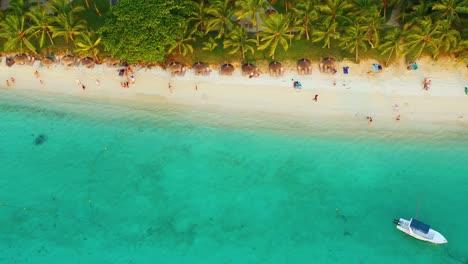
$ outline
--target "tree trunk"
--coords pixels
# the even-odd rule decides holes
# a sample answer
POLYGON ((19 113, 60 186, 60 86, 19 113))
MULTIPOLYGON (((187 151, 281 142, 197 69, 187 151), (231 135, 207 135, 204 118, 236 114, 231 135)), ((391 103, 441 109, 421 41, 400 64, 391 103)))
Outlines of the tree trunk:
POLYGON ((86 5, 88 9, 90 8, 89 1, 87 0, 85 0, 86 5))
POLYGON ((389 61, 393 53, 394 49, 392 49, 390 54, 389 55, 389 56, 386 62, 385 66, 388 66, 389 61))
POLYGON ((306 35, 306 39, 309 40, 310 40, 309 31, 308 21, 306 21, 305 25, 306 35))
POLYGON ((356 54, 356 59, 355 57, 357 63, 359 59, 359 54, 358 56, 359 52, 358 49, 358 45, 355 46, 356 52, 355 56, 356 54))
POLYGON ((54 43, 49 31, 47 31, 47 33, 52 45, 54 45, 54 43))

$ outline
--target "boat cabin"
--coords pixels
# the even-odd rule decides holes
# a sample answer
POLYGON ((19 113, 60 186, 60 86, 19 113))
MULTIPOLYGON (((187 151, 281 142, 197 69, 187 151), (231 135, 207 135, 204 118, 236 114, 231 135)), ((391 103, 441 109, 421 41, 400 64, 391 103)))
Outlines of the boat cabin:
POLYGON ((423 234, 427 235, 430 229, 430 226, 422 222, 415 219, 412 219, 410 223, 410 229, 411 227, 414 231, 418 231, 422 233, 423 234))

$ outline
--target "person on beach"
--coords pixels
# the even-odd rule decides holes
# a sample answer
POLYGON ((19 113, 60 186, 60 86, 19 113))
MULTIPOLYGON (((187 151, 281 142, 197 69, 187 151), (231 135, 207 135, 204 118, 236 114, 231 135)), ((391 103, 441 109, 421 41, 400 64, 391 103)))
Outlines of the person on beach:
POLYGON ((195 91, 198 91, 198 85, 195 86, 195 91))
POLYGON ((42 88, 44 88, 44 84, 43 80, 40 80, 41 89, 42 88))
POLYGON ((96 80, 96 84, 99 88, 100 86, 100 82, 97 78, 96 80))
POLYGON ((465 87, 465 95, 468 95, 468 87, 465 87))
POLYGON ((86 87, 83 83, 82 85, 82 89, 85 90, 86 88, 86 87))
POLYGON ((9 80, 6 80, 6 87, 9 88, 10 87, 10 83, 9 80))
POLYGON ((39 72, 36 70, 34 74, 36 78, 39 78, 40 76, 39 72))
POLYGON ((77 85, 81 85, 81 81, 78 79, 76 79, 76 81, 77 85))
POLYGON ((15 78, 11 77, 11 81, 12 85, 14 85, 16 81, 15 78))
POLYGON ((316 102, 318 102, 318 94, 316 94, 313 100, 316 102))
POLYGON ((133 85, 135 82, 135 78, 133 74, 131 76, 131 81, 133 85))
POLYGON ((396 120, 396 121, 400 121, 401 116, 399 115, 397 115, 396 120))
POLYGON ((172 85, 169 83, 168 84, 168 88, 170 93, 173 93, 172 85))

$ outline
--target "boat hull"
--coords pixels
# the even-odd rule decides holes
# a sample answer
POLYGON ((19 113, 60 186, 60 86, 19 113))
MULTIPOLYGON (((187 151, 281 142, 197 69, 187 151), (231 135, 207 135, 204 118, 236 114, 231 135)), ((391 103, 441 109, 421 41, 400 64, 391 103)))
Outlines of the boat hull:
POLYGON ((411 220, 407 220, 402 218, 400 218, 396 227, 396 228, 405 233, 417 239, 435 244, 443 244, 448 243, 444 236, 437 231, 432 229, 429 229, 428 233, 426 234, 419 233, 411 228, 410 225, 411 220))

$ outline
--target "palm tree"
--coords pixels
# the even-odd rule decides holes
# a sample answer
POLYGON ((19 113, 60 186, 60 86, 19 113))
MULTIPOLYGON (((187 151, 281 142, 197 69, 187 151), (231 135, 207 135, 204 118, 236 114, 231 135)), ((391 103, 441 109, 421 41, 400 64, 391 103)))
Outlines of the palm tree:
POLYGON ((215 40, 211 37, 209 37, 208 41, 204 42, 203 41, 203 45, 202 50, 208 51, 210 52, 214 50, 218 45, 215 40))
POLYGON ((400 28, 396 27, 391 30, 392 31, 387 32, 383 39, 383 43, 382 44, 379 48, 381 52, 382 55, 388 54, 388 59, 387 57, 386 65, 388 65, 389 61, 394 54, 396 59, 397 58, 404 53, 402 46, 404 40, 404 36, 400 28))
POLYGON ((178 54, 181 55, 186 56, 188 52, 193 53, 193 46, 189 43, 195 40, 196 39, 192 37, 192 31, 189 30, 189 25, 188 21, 184 20, 178 23, 179 30, 176 31, 181 33, 179 35, 176 39, 176 42, 169 48, 168 53, 170 53, 177 49, 178 54))
POLYGON ((11 0, 9 4, 9 6, 8 10, 17 15, 24 15, 30 9, 30 5, 29 0, 11 0))
POLYGON ((85 9, 84 7, 79 5, 75 6, 72 6, 70 0, 50 0, 45 4, 47 5, 47 9, 51 10, 54 14, 67 14, 71 12, 72 13, 78 13, 84 11, 85 9))
POLYGON ((324 45, 321 47, 326 47, 330 48, 332 39, 336 39, 335 40, 340 38, 340 34, 336 31, 337 23, 333 23, 331 20, 326 20, 323 24, 319 24, 312 32, 312 36, 313 38, 312 42, 319 42, 323 41, 324 45))
POLYGON ((38 8, 33 8, 28 12, 26 14, 30 21, 30 27, 32 31, 32 34, 38 38, 39 48, 43 48, 45 44, 47 36, 52 46, 54 43, 51 33, 50 28, 51 16, 49 16, 44 8, 40 8, 36 7, 38 8))
POLYGON ((418 21, 408 32, 408 34, 405 40, 406 42, 403 46, 410 54, 414 54, 412 60, 417 60, 421 55, 425 51, 430 51, 433 57, 437 57, 441 47, 440 40, 441 33, 441 29, 440 24, 433 24, 431 18, 427 18, 418 21))
POLYGON ((225 40, 224 39, 223 45, 224 49, 231 49, 229 53, 229 54, 233 54, 238 52, 240 51, 242 55, 242 59, 245 60, 245 55, 247 52, 251 52, 251 54, 254 54, 255 48, 251 45, 255 45, 256 41, 255 39, 249 39, 248 36, 246 28, 237 26, 233 29, 225 40))
POLYGON ((352 7, 351 3, 350 5, 347 0, 326 0, 326 4, 318 5, 317 7, 321 14, 324 15, 324 22, 326 22, 330 19, 333 24, 336 23, 341 24, 345 22, 351 22, 350 18, 347 15, 348 12, 352 7))
POLYGON ((370 12, 374 12, 374 10, 378 10, 376 11, 379 12, 378 7, 378 3, 382 0, 353 0, 350 4, 350 8, 349 15, 356 17, 366 16, 370 12))
POLYGON ((438 11, 433 14, 435 15, 439 18, 446 19, 448 20, 450 24, 454 21, 456 24, 460 23, 459 13, 462 13, 467 14, 468 12, 468 2, 465 0, 442 0, 437 3, 436 3, 432 6, 432 10, 438 11))
POLYGON ((263 12, 267 8, 268 4, 266 1, 262 0, 238 0, 237 2, 236 0, 236 5, 240 7, 240 9, 237 13, 239 19, 250 19, 251 23, 256 27, 257 41, 257 47, 259 44, 259 35, 258 37, 259 27, 260 13, 263 12))
POLYGON ((372 9, 368 9, 368 13, 366 15, 362 17, 362 21, 361 23, 368 25, 367 28, 366 34, 367 40, 372 49, 376 47, 379 43, 380 39, 380 32, 383 27, 385 23, 385 22, 384 18, 380 16, 380 12, 375 8, 370 8, 372 9))
POLYGON ((273 60, 279 43, 282 47, 285 52, 289 47, 288 40, 292 38, 292 35, 288 34, 289 30, 289 18, 280 14, 275 14, 270 16, 263 21, 264 23, 261 27, 263 31, 259 33, 262 44, 257 48, 260 50, 270 49, 269 55, 273 60))
POLYGON ((49 27, 53 34, 52 35, 53 38, 58 37, 63 37, 68 45, 70 39, 76 46, 75 38, 86 34, 87 30, 87 24, 85 20, 79 19, 75 19, 73 13, 69 12, 68 14, 60 13, 55 17, 53 19, 53 25, 49 26, 49 27))
POLYGON ((355 59, 357 63, 359 60, 359 49, 367 50, 367 46, 366 44, 367 40, 366 33, 369 28, 360 24, 359 20, 356 20, 353 24, 347 27, 344 33, 341 38, 340 46, 352 53, 355 52, 355 59))
POLYGON ((0 37, 7 41, 4 42, 4 51, 18 51, 23 54, 25 48, 35 53, 36 53, 34 45, 29 40, 33 29, 26 27, 25 16, 11 15, 7 15, 5 19, 0 22, 0 28, 2 29, 0 32, 0 37))
POLYGON ((405 30, 411 27, 417 23, 418 21, 429 17, 429 12, 431 8, 431 3, 426 0, 421 0, 417 2, 419 3, 413 5, 409 4, 409 5, 411 12, 405 13, 405 11, 402 15, 402 18, 404 23, 403 28, 405 30))
POLYGON ((98 54, 99 54, 101 50, 101 46, 102 36, 98 35, 94 32, 91 31, 86 34, 83 34, 77 39, 76 43, 77 49, 76 47, 75 52, 81 55, 92 55, 97 62, 98 58, 98 54))
POLYGON ((296 18, 293 13, 288 13, 285 18, 287 22, 288 32, 288 33, 290 36, 289 41, 289 45, 292 45, 292 41, 295 32, 299 32, 301 33, 297 35, 297 39, 301 39, 300 38, 303 33, 301 32, 305 29, 304 28, 302 24, 302 21, 296 18))
POLYGON ((318 14, 316 9, 315 8, 313 1, 307 0, 301 0, 297 3, 297 7, 292 9, 294 12, 302 22, 303 30, 302 30, 306 35, 306 39, 309 40, 310 38, 310 26, 311 22, 318 19, 318 14))
POLYGON ((192 13, 188 20, 194 23, 193 27, 194 29, 193 30, 194 32, 198 31, 205 32, 207 26, 207 22, 209 13, 208 12, 209 8, 208 8, 206 3, 205 0, 201 0, 200 2, 195 2, 194 5, 195 5, 195 9, 192 13))
POLYGON ((219 38, 226 35, 226 32, 233 28, 234 22, 231 20, 234 14, 234 10, 229 0, 216 0, 211 7, 207 12, 213 17, 209 19, 206 31, 218 30, 217 38, 219 38))
POLYGON ((436 23, 439 25, 440 29, 440 36, 438 36, 440 46, 439 46, 442 51, 446 52, 450 52, 457 48, 458 44, 460 40, 460 32, 454 29, 451 29, 451 23, 447 20, 441 20, 436 23))

